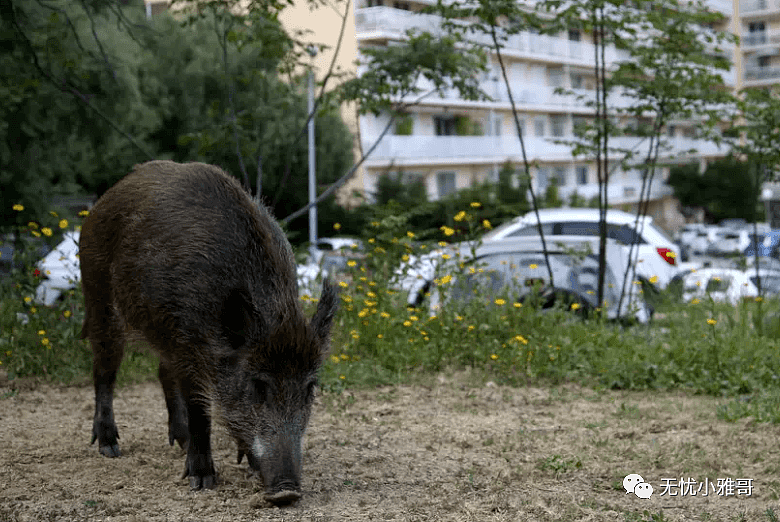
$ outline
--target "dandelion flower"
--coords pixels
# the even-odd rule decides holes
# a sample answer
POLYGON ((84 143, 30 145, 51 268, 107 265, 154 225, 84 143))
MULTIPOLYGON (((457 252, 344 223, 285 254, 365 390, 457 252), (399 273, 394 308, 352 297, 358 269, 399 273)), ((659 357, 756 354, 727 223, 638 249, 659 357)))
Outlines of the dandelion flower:
POLYGON ((15 211, 22 211, 24 210, 24 206, 20 204, 14 204, 12 208, 15 211))
POLYGON ((481 203, 479 202, 471 202, 470 205, 473 208, 477 208, 481 207, 481 203))
POLYGON ((334 364, 338 364, 340 361, 339 357, 335 355, 331 355, 330 358, 330 359, 334 364))
POLYGON ((414 238, 415 236, 415 234, 413 232, 409 231, 407 231, 406 234, 409 238, 414 238))
POLYGON ((492 360, 496 360, 498 359, 498 355, 496 354, 491 354, 490 357, 492 360))
POLYGON ((341 227, 341 224, 339 223, 334 223, 333 228, 338 231, 341 227))
POLYGON ((344 380, 346 379, 345 375, 341 374, 340 376, 339 374, 339 379, 344 380))
POLYGON ((48 346, 50 343, 49 339, 45 337, 42 339, 41 340, 41 344, 45 345, 43 346, 48 346))
POLYGON ((65 219, 61 219, 59 222, 59 227, 60 229, 64 229, 67 228, 68 224, 68 221, 65 219))
POLYGON ((69 318, 72 315, 70 310, 65 310, 63 314, 65 318, 69 318))
POLYGON ((383 318, 390 318, 391 316, 388 312, 384 312, 384 311, 380 313, 380 316, 383 318))
POLYGON ((507 302, 503 299, 499 298, 494 300, 494 303, 499 306, 502 306, 507 302))
POLYGON ((365 308, 363 308, 358 314, 359 317, 362 318, 368 315, 369 313, 369 309, 365 308))
POLYGON ((649 280, 650 283, 655 284, 657 283, 659 279, 657 275, 653 275, 649 280))
POLYGON ((51 228, 47 227, 45 227, 41 229, 42 234, 48 237, 52 236, 52 232, 51 228))
POLYGON ((408 320, 406 321, 404 321, 403 324, 404 326, 409 327, 412 325, 412 322, 408 320))
POLYGON ((83 217, 85 217, 89 215, 89 211, 87 210, 83 210, 78 213, 78 216, 83 217))
POLYGON ((356 261, 352 260, 349 260, 347 263, 348 266, 351 267, 355 267, 357 265, 356 261))
POLYGON ((468 325, 468 328, 467 329, 469 332, 475 329, 475 326, 473 325, 468 325))
POLYGON ((45 330, 39 330, 37 334, 42 336, 46 334, 45 330))
POLYGON ((700 302, 701 301, 697 298, 694 298, 691 302, 691 304, 699 304, 700 302))
POLYGON ((454 216, 454 220, 459 222, 464 220, 467 219, 467 215, 465 211, 461 211, 454 216))
POLYGON ((516 341, 525 345, 528 344, 528 340, 524 338, 524 337, 520 335, 516 335, 513 339, 516 341))
POLYGON ((455 232, 456 231, 452 228, 445 226, 440 227, 440 228, 446 236, 450 236, 454 234, 455 232))
POLYGON ((710 318, 711 319, 707 319, 707 324, 713 326, 717 323, 717 320, 710 318))
POLYGON ((484 219, 482 223, 483 227, 489 230, 492 229, 492 226, 489 220, 485 219, 484 219))
POLYGON ((580 304, 575 302, 576 303, 572 303, 571 308, 572 311, 574 311, 578 310, 581 306, 580 304))
POLYGON ((538 265, 536 264, 530 264, 529 267, 531 269, 537 269, 538 267, 538 265))
POLYGON ((760 303, 761 302, 763 301, 763 297, 759 296, 755 298, 755 301, 760 303))
POLYGON ((513 305, 515 308, 520 308, 522 307, 522 303, 518 302, 513 303, 513 305))
POLYGON ((31 301, 32 300, 30 296, 25 296, 24 298, 24 302, 26 303, 30 303, 31 301))

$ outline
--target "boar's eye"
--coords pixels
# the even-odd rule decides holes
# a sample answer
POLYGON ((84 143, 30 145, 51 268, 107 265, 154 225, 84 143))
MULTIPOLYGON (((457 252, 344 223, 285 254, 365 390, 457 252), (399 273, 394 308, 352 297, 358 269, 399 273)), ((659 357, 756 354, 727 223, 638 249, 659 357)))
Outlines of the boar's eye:
POLYGON ((269 400, 270 384, 265 380, 261 378, 255 378, 251 380, 250 391, 250 402, 255 405, 260 405, 269 400))

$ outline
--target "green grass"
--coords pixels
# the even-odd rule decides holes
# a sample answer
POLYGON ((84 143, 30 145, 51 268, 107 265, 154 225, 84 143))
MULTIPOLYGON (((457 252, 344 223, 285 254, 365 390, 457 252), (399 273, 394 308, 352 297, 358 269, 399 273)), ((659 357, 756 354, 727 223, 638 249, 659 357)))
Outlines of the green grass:
MULTIPOLYGON (((340 283, 341 307, 333 326, 331 353, 322 371, 321 384, 330 390, 400 383, 429 382, 432 374, 469 368, 476 382, 492 381, 511 385, 577 383, 596 388, 643 390, 672 389, 725 397, 718 414, 729 421, 751 415, 760 421, 780 422, 780 380, 780 304, 773 302, 746 302, 736 307, 704 301, 690 304, 677 303, 670 293, 657 296, 658 312, 653 324, 627 326, 605 321, 598 317, 582 318, 562 308, 540 312, 531 302, 518 307, 509 296, 479 294, 461 304, 444 306, 433 315, 426 309, 407 309, 404 295, 388 284, 397 259, 438 249, 436 244, 417 243, 418 238, 404 230, 405 221, 389 218, 372 224, 367 254, 340 283)), ((79 338, 83 314, 83 300, 78 288, 52 308, 35 305, 32 297, 39 278, 30 267, 17 272, 0 287, 0 368, 11 378, 38 377, 57 382, 89 382, 91 377, 91 353, 87 343, 79 338), (18 320, 19 313, 30 319, 27 325, 18 320)), ((157 361, 144 347, 130 347, 120 373, 120 384, 156 378, 157 361)), ((490 224, 471 222, 467 211, 457 214, 473 238, 490 224)), ((446 292, 458 280, 439 273, 436 285, 446 292)), ((310 314, 316 303, 303 300, 310 314)), ((629 409, 617 414, 633 415, 629 409)))

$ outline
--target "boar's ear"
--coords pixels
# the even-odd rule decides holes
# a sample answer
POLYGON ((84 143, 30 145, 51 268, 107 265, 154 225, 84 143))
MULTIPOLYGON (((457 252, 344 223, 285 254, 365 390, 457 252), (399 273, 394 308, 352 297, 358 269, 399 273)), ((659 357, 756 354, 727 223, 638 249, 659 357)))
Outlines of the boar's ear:
POLYGON ((223 303, 220 317, 222 326, 223 334, 231 346, 235 349, 239 348, 244 345, 249 334, 249 330, 252 324, 262 320, 261 316, 255 312, 255 309, 252 303, 251 296, 247 290, 242 288, 234 288, 229 291, 223 303))
POLYGON ((329 339, 331 326, 336 312, 338 308, 338 294, 335 288, 326 277, 323 282, 322 290, 316 311, 311 322, 314 334, 323 347, 323 352, 325 351, 329 339))

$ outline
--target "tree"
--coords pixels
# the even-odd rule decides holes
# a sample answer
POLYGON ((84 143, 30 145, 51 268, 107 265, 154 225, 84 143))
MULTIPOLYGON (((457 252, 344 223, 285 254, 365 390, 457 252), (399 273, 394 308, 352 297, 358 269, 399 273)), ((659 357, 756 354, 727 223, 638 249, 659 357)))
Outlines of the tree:
MULTIPOLYGON (((540 4, 548 11, 554 12, 559 25, 553 25, 551 30, 560 30, 568 26, 583 27, 594 35, 596 89, 595 98, 585 102, 595 108, 595 118, 575 130, 576 140, 572 141, 574 155, 595 156, 599 186, 599 206, 602 218, 600 226, 600 268, 605 262, 607 189, 611 172, 616 168, 640 170, 642 179, 636 225, 647 208, 647 201, 661 155, 673 156, 674 152, 662 131, 672 118, 694 121, 708 135, 718 137, 711 132, 724 117, 722 108, 733 102, 718 71, 727 69, 731 66, 719 44, 734 40, 733 34, 709 32, 705 27, 722 19, 722 15, 709 12, 701 1, 655 0, 634 2, 629 6, 618 0, 590 0, 574 3, 557 0, 546 0, 540 4), (614 71, 608 71, 605 53, 608 44, 629 54, 629 58, 621 60, 614 71), (626 134, 613 121, 614 117, 632 119, 637 122, 648 121, 649 125, 636 125, 629 133, 636 138, 628 141, 623 138, 626 134), (617 97, 609 94, 616 94, 631 101, 625 108, 615 104, 617 97)), ((627 269, 623 279, 620 310, 630 274, 627 269)), ((599 276, 599 303, 603 295, 604 274, 601 268, 599 276)), ((629 267, 635 272, 637 261, 637 251, 629 267)))

